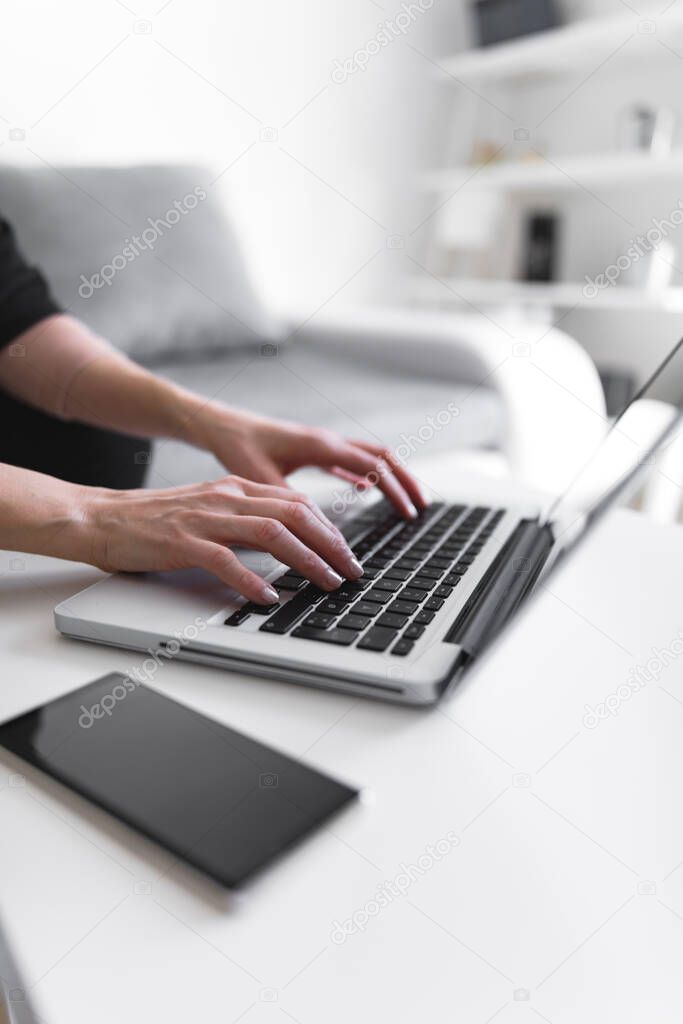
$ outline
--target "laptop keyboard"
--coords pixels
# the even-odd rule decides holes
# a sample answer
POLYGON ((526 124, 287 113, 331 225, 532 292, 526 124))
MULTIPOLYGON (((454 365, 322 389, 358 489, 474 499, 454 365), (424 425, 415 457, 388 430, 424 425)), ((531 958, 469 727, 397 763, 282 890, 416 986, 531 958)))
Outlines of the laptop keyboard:
POLYGON ((259 631, 279 635, 287 634, 300 639, 377 652, 387 652, 398 657, 406 656, 477 559, 503 515, 503 510, 457 505, 432 504, 414 520, 407 522, 383 502, 354 518, 344 529, 349 545, 366 570, 362 579, 344 582, 336 591, 326 593, 290 568, 272 584, 280 592, 294 594, 286 603, 264 606, 248 602, 224 621, 227 626, 237 627, 253 615, 264 617, 259 631))

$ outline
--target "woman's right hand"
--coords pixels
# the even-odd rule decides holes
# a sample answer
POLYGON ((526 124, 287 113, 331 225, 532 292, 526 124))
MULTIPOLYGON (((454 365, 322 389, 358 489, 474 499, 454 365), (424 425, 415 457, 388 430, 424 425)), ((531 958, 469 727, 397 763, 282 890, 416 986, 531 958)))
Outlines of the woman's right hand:
POLYGON ((236 546, 268 552, 328 592, 338 588, 345 578, 358 579, 364 572, 339 531, 306 495, 284 488, 255 483, 236 476, 228 476, 213 482, 160 490, 115 491, 95 489, 87 491, 81 524, 87 554, 83 559, 106 571, 149 571, 199 567, 207 570, 254 603, 271 604, 278 600, 278 593, 256 574, 245 567, 230 548, 236 546))

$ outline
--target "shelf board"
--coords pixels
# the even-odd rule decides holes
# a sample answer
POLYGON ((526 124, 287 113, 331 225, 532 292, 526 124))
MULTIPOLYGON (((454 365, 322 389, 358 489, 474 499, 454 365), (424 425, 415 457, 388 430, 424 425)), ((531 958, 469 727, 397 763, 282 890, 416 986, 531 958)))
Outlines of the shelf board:
POLYGON ((641 288, 622 286, 608 287, 590 299, 583 292, 583 284, 574 282, 539 283, 447 277, 440 280, 418 277, 413 280, 412 292, 415 298, 432 303, 437 303, 491 306, 552 307, 564 309, 575 308, 601 310, 683 312, 683 287, 670 287, 657 291, 641 288))
POLYGON ((612 16, 576 21, 562 27, 526 36, 493 46, 470 49, 438 62, 447 76, 469 81, 554 76, 596 66, 614 53, 616 49, 626 43, 623 56, 644 59, 661 58, 664 52, 657 40, 672 41, 683 34, 683 11, 674 7, 662 14, 660 3, 658 12, 656 5, 648 5, 642 13, 627 11, 612 16))
POLYGON ((661 158, 653 157, 648 153, 617 151, 609 153, 581 156, 561 156, 528 160, 493 162, 483 166, 461 166, 446 170, 429 172, 423 176, 423 186, 427 191, 454 192, 464 186, 476 189, 497 189, 511 191, 564 191, 605 186, 615 187, 669 180, 683 180, 683 150, 661 158))

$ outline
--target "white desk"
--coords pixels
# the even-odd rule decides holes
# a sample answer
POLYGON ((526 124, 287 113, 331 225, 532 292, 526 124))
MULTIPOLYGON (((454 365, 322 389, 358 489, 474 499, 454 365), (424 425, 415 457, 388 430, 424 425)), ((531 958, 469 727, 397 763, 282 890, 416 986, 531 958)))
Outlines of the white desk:
MULTIPOLYGON (((454 1021, 466 1023, 680 1021, 683 999, 683 855, 683 658, 677 659, 593 730, 583 725, 584 705, 600 703, 648 659, 652 645, 668 648, 683 626, 683 529, 653 527, 629 512, 616 512, 482 667, 437 709, 420 712, 177 663, 165 665, 153 683, 167 694, 372 791, 371 799, 352 808, 236 896, 228 895, 165 853, 32 771, 16 778, 17 762, 0 759, 0 908, 40 1013, 51 1024, 104 1024, 203 1021, 250 1024, 454 1021), (359 931, 337 944, 333 925, 366 908, 384 882, 392 882, 451 831, 458 844, 413 880, 359 931)), ((0 714, 2 719, 132 661, 127 653, 61 639, 52 629, 51 606, 97 576, 94 570, 38 558, 14 562, 0 555, 3 666, 0 714)))

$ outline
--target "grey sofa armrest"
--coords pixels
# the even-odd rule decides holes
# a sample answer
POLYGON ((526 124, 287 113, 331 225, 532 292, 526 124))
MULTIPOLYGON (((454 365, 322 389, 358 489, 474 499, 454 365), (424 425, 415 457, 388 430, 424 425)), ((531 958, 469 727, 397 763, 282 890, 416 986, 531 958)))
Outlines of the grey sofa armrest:
POLYGON ((607 421, 604 394, 595 365, 576 340, 553 327, 538 340, 538 326, 517 319, 501 320, 495 324, 482 315, 441 313, 407 309, 386 309, 370 307, 330 313, 324 311, 300 326, 289 317, 290 332, 299 339, 313 344, 339 346, 350 351, 422 374, 428 373, 460 383, 491 387, 499 393, 505 409, 507 426, 502 447, 514 477, 527 486, 550 493, 563 489, 604 434, 607 421))

